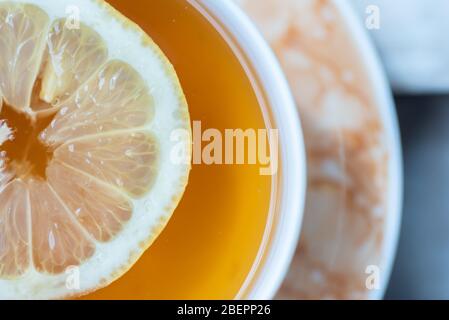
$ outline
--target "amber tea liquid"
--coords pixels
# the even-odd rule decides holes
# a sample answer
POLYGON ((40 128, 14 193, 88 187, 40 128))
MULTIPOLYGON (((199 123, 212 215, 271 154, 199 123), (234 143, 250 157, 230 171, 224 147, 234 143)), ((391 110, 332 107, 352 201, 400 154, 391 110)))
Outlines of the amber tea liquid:
MULTIPOLYGON (((189 183, 183 199, 166 228, 156 241, 127 274, 111 285, 88 296, 92 299, 231 299, 236 296, 249 273, 258 253, 265 230, 271 198, 271 177, 259 175, 259 166, 249 165, 193 165, 189 183)), ((217 30, 187 0, 110 0, 112 5, 143 28, 161 48, 175 67, 188 102, 191 119, 201 121, 203 129, 216 128, 223 132, 226 128, 262 129, 266 127, 260 105, 253 86, 241 63, 217 30)))

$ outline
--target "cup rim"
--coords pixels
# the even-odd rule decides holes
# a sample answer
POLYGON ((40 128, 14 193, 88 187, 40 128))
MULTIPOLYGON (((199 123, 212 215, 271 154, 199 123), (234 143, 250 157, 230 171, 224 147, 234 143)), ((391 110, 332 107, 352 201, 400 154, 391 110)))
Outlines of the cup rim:
POLYGON ((377 102, 376 105, 384 128, 389 156, 388 170, 389 174, 387 207, 386 212, 386 219, 384 233, 384 244, 381 253, 381 275, 380 288, 377 290, 372 290, 368 296, 369 299, 378 300, 384 297, 392 271, 394 263, 399 240, 402 216, 403 196, 403 160, 398 120, 391 88, 379 56, 372 41, 363 27, 353 8, 347 2, 340 0, 335 0, 335 6, 341 15, 352 40, 361 58, 364 62, 367 73, 370 77, 377 102))
MULTIPOLYGON (((273 51, 250 19, 234 2, 225 0, 187 0, 199 11, 220 31, 223 37, 230 36, 228 43, 232 47, 233 42, 238 44, 238 48, 232 48, 235 54, 241 53, 245 56, 260 87, 264 91, 267 103, 279 130, 280 169, 282 169, 279 185, 280 208, 277 214, 276 221, 267 222, 267 230, 252 268, 235 299, 270 299, 274 297, 286 276, 297 246, 301 229, 305 201, 307 181, 305 144, 298 110, 289 85, 280 65, 273 51), (271 234, 267 240, 267 232, 271 234)), ((277 200, 272 197, 271 202, 277 200)))

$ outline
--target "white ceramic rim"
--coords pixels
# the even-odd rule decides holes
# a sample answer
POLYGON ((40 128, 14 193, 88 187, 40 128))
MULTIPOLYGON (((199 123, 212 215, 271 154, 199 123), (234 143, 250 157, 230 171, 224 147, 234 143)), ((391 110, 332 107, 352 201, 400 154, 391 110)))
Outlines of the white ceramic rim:
POLYGON ((384 242, 384 246, 382 250, 381 281, 380 289, 371 291, 368 298, 377 300, 383 298, 389 282, 396 254, 400 232, 402 214, 403 192, 403 168, 402 153, 398 121, 391 89, 384 70, 373 44, 366 31, 362 26, 359 19, 353 10, 346 1, 340 0, 334 0, 335 3, 347 25, 348 30, 351 34, 354 41, 357 46, 366 69, 373 82, 373 89, 378 103, 378 107, 386 133, 389 155, 389 162, 388 171, 389 175, 388 196, 388 201, 384 242))
POLYGON ((290 88, 279 63, 271 49, 262 36, 250 20, 235 3, 228 0, 187 0, 195 7, 219 30, 224 28, 222 35, 230 34, 234 39, 227 39, 231 47, 235 44, 234 53, 238 55, 243 53, 252 68, 252 72, 255 76, 264 94, 279 130, 280 152, 280 160, 282 171, 281 184, 278 189, 280 198, 280 209, 278 213, 276 225, 272 225, 272 220, 268 222, 264 239, 269 234, 272 241, 263 241, 252 269, 240 291, 235 298, 240 299, 270 299, 275 296, 287 273, 298 243, 304 208, 307 175, 306 170, 306 161, 304 141, 299 113, 291 93, 290 88))
MULTIPOLYGON (((284 173, 282 183, 280 220, 275 230, 268 230, 276 234, 269 247, 261 245, 261 253, 269 249, 268 258, 262 266, 256 260, 255 267, 261 269, 249 294, 244 296, 240 292, 236 298, 260 299, 269 299, 274 297, 286 275, 298 242, 304 208, 306 185, 306 165, 305 150, 299 114, 289 88, 287 81, 276 57, 259 32, 249 19, 233 2, 224 0, 188 0, 194 2, 201 2, 237 40, 239 48, 234 48, 234 52, 243 52, 252 63, 254 71, 266 93, 277 124, 283 124, 280 128, 281 155, 284 173)), ((389 188, 384 247, 382 251, 381 280, 381 288, 370 292, 369 299, 379 299, 383 297, 389 281, 395 257, 400 232, 403 192, 403 176, 402 155, 398 122, 390 87, 378 56, 371 41, 349 4, 342 0, 334 0, 358 49, 373 83, 373 87, 387 137, 389 156, 389 188)), ((247 281, 254 281, 250 274, 247 281)))

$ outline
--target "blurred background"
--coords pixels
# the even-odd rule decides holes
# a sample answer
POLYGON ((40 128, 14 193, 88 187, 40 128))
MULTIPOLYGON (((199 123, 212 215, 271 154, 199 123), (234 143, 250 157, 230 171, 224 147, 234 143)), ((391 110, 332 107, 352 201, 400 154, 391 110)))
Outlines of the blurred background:
POLYGON ((449 95, 397 95, 396 101, 403 145, 405 185, 403 219, 401 234, 395 265, 386 297, 388 299, 449 299, 449 156, 449 95))
POLYGON ((368 31, 375 42, 395 91, 395 98, 400 125, 403 145, 405 186, 403 222, 396 260, 386 299, 449 299, 449 123, 449 0, 351 0, 361 19, 366 19, 368 6, 372 5, 377 6, 380 20, 379 28, 368 31))

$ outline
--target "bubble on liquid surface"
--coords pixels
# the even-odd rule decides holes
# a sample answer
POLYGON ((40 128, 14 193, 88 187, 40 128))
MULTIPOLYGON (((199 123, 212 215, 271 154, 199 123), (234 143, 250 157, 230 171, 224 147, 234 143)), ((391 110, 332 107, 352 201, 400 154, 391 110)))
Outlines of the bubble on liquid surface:
POLYGON ((8 127, 6 122, 2 120, 0 120, 0 145, 1 145, 5 142, 12 139, 13 138, 11 129, 8 127))

